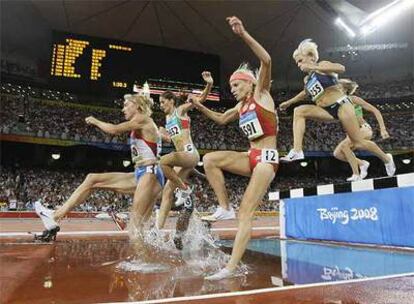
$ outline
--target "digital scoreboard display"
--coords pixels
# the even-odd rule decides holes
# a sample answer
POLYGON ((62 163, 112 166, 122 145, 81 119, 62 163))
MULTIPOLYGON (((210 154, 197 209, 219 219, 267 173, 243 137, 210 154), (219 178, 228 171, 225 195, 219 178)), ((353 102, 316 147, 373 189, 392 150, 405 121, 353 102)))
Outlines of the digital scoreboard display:
POLYGON ((88 93, 102 95, 111 92, 123 93, 127 91, 131 92, 135 83, 142 83, 149 79, 165 79, 193 83, 202 83, 201 73, 205 70, 210 71, 215 79, 215 83, 219 84, 220 61, 218 56, 194 52, 161 47, 93 37, 54 31, 50 65, 50 80, 52 85, 59 88, 81 93, 88 93))

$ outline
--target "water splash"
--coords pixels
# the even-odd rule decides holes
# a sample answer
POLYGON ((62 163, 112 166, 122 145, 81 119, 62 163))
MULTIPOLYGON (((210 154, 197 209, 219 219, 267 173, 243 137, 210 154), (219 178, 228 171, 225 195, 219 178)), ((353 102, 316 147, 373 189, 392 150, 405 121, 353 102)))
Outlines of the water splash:
POLYGON ((216 271, 224 267, 225 267, 231 256, 220 250, 218 245, 216 245, 218 237, 212 234, 206 225, 201 220, 196 210, 192 217, 186 234, 183 239, 184 248, 182 252, 182 256, 188 267, 196 274, 202 275, 207 272, 216 271))
MULTIPOLYGON (((127 261, 121 262, 117 267, 118 270, 133 271, 144 273, 174 270, 177 277, 182 278, 192 276, 199 276, 214 273, 225 267, 230 259, 230 255, 222 251, 217 244, 219 240, 217 236, 212 234, 204 222, 202 222, 196 209, 191 217, 187 232, 182 236, 183 247, 182 251, 177 250, 174 243, 175 231, 160 230, 156 228, 156 221, 153 216, 140 230, 132 221, 129 226, 128 231, 133 252, 127 261)), ((244 275, 248 270, 247 265, 241 264, 237 271, 237 275, 244 275)))
POLYGON ((183 263, 180 252, 175 247, 171 233, 164 230, 159 230, 156 226, 156 221, 154 217, 151 217, 149 221, 141 228, 133 223, 132 220, 128 228, 128 232, 132 249, 132 254, 129 259, 136 264, 140 263, 149 264, 164 264, 172 266, 177 266, 183 263))
POLYGON ((116 270, 121 271, 129 272, 150 273, 156 273, 167 272, 171 270, 170 266, 165 264, 149 263, 137 260, 133 260, 129 261, 123 261, 116 266, 116 270))

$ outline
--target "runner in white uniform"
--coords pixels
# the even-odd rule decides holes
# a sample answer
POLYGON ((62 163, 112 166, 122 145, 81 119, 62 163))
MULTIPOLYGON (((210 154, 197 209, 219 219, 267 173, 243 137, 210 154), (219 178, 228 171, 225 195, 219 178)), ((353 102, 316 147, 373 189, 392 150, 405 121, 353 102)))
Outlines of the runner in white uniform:
POLYGON ((143 94, 125 95, 123 110, 126 121, 119 124, 106 123, 91 116, 85 119, 86 123, 97 127, 106 133, 114 135, 127 132, 131 132, 131 156, 135 166, 135 173, 96 173, 88 174, 85 180, 72 194, 65 204, 55 211, 45 208, 39 200, 35 204, 35 211, 42 221, 46 229, 38 238, 45 241, 49 241, 56 238, 56 234, 60 229, 57 223, 71 210, 87 199, 93 190, 102 189, 128 194, 134 194, 133 204, 131 212, 134 223, 139 229, 149 217, 156 199, 164 184, 164 177, 158 162, 161 140, 157 127, 151 117, 153 101, 149 96, 149 91, 143 94))

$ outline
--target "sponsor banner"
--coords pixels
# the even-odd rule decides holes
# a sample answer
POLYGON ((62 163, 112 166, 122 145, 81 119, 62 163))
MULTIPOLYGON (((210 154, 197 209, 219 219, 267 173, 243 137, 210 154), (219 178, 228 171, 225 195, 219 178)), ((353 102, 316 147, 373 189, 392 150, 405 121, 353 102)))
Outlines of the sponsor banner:
POLYGON ((414 247, 414 186, 404 188, 392 188, 357 192, 295 198, 284 200, 285 232, 286 237, 302 239, 316 239, 360 243, 379 244, 384 245, 414 247))

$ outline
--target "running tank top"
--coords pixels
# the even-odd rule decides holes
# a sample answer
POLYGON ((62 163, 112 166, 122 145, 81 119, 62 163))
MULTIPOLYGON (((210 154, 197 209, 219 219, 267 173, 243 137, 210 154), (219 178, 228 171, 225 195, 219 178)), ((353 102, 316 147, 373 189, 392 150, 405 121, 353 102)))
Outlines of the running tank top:
POLYGON ((176 108, 173 113, 166 119, 166 127, 167 131, 171 137, 172 138, 174 138, 182 134, 183 129, 189 129, 190 127, 190 118, 185 118, 179 117, 177 110, 176 108))
POLYGON ((354 107, 355 113, 357 118, 363 118, 363 110, 361 105, 354 105, 354 107))
POLYGON ((308 94, 312 99, 312 101, 316 101, 317 99, 323 95, 325 89, 332 86, 337 85, 338 81, 338 80, 337 76, 319 74, 315 72, 312 72, 309 76, 307 82, 306 80, 305 89, 308 94))
POLYGON ((276 113, 269 111, 265 109, 257 103, 253 97, 251 97, 246 104, 242 105, 242 106, 239 112, 239 126, 243 132, 248 138, 250 142, 264 136, 277 136, 277 120, 276 113))
POLYGON ((162 144, 160 135, 158 137, 157 142, 151 142, 147 141, 135 132, 137 131, 132 131, 130 135, 130 139, 131 157, 133 163, 137 163, 142 161, 151 160, 156 160, 160 156, 162 144))

